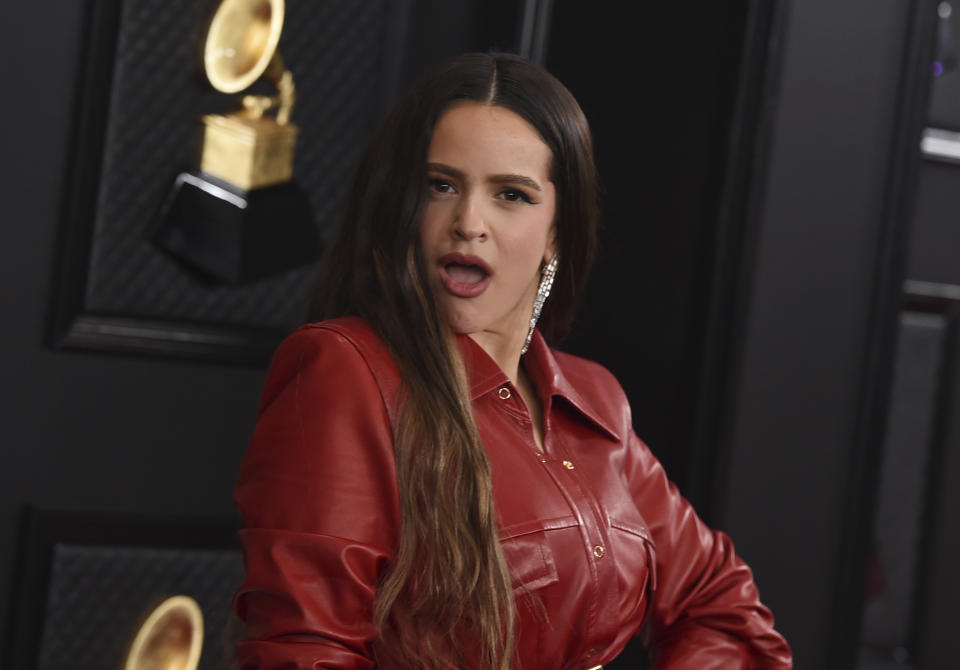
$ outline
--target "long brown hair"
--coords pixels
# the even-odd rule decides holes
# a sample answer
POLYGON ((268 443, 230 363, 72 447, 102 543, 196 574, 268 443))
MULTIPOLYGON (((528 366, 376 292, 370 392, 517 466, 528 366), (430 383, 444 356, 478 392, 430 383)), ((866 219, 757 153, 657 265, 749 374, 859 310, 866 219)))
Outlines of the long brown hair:
POLYGON ((585 117, 571 94, 549 72, 516 55, 473 53, 457 57, 424 76, 396 103, 366 149, 348 194, 342 223, 323 260, 311 304, 310 318, 317 320, 346 315, 360 315, 380 334, 397 360, 403 380, 403 402, 395 432, 395 451, 402 520, 397 558, 380 583, 373 614, 380 633, 375 652, 380 666, 425 668, 470 667, 505 670, 512 664, 514 643, 514 601, 510 575, 499 543, 489 464, 472 415, 470 399, 458 369, 458 352, 450 350, 449 329, 436 306, 421 253, 419 233, 426 192, 426 157, 435 121, 454 101, 469 100, 507 108, 529 121, 552 151, 551 178, 557 191, 556 238, 560 261, 552 294, 541 315, 540 328, 548 341, 556 342, 566 334, 592 262, 596 244, 597 190, 591 137, 585 117))

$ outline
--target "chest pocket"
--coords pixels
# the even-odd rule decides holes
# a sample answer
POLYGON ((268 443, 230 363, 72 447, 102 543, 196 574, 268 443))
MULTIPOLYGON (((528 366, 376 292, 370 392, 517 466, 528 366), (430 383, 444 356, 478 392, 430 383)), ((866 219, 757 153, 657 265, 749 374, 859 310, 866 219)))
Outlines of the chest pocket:
POLYGON ((522 524, 505 529, 501 532, 500 541, 511 574, 515 596, 542 588, 559 581, 557 569, 553 554, 546 537, 546 532, 540 524, 522 524))
POLYGON ((639 540, 645 557, 646 567, 649 574, 649 581, 648 586, 654 592, 657 587, 656 550, 651 533, 643 520, 639 518, 630 522, 614 518, 610 518, 610 524, 611 528, 622 532, 639 540))
POLYGON ((624 567, 625 571, 621 571, 621 590, 630 592, 634 594, 633 602, 643 603, 637 610, 639 623, 647 620, 657 591, 658 573, 656 562, 656 548, 651 534, 645 522, 638 516, 630 521, 623 521, 622 519, 610 518, 611 534, 619 535, 620 550, 623 554, 624 567))

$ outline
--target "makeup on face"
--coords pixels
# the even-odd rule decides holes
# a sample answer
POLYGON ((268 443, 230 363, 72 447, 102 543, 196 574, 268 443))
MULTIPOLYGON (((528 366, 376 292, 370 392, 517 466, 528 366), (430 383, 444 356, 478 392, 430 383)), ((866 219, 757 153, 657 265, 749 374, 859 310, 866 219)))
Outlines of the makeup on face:
POLYGON ((421 244, 437 300, 455 332, 471 334, 487 333, 525 338, 542 263, 552 255, 556 192, 550 178, 552 154, 536 130, 526 120, 506 108, 471 102, 455 103, 442 114, 435 125, 428 151, 425 179, 427 201, 421 231, 421 244))

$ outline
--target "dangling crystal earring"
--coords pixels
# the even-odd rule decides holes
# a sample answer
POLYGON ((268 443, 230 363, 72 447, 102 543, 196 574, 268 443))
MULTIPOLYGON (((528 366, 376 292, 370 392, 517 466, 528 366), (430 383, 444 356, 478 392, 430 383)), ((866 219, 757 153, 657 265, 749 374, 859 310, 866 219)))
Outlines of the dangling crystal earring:
POLYGON ((529 329, 523 346, 521 350, 521 355, 526 353, 530 345, 536 324, 540 316, 544 304, 551 291, 558 263, 558 257, 555 253, 549 262, 543 267, 537 293, 534 302, 532 315, 529 324, 529 329))

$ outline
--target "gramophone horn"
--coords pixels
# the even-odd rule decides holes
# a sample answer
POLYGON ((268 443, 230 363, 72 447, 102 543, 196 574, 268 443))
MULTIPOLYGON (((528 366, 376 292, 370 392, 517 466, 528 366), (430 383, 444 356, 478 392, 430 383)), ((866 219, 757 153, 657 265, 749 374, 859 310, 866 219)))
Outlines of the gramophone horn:
POLYGON ((213 16, 204 47, 204 69, 213 87, 224 93, 236 93, 252 85, 266 70, 277 47, 283 25, 285 8, 284 0, 223 0, 213 16))
POLYGON ((179 595, 167 599, 151 611, 137 632, 131 644, 123 670, 195 670, 199 662, 203 639, 203 620, 200 608, 195 600, 187 596, 179 595))

